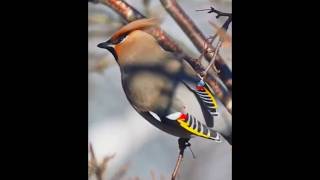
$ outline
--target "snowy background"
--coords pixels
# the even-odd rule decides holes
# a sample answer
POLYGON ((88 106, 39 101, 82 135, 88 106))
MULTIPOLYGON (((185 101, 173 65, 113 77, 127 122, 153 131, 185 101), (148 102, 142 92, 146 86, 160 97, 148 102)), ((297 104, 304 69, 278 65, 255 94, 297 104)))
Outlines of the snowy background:
MULTIPOLYGON (((178 153, 177 144, 177 137, 169 135, 159 130, 150 124, 145 120, 131 107, 126 98, 121 86, 119 69, 112 56, 108 51, 96 47, 97 44, 108 39, 112 33, 118 29, 122 24, 122 19, 110 9, 103 5, 88 3, 89 19, 88 33, 89 37, 89 72, 88 76, 89 84, 89 141, 93 146, 98 160, 101 160, 104 156, 116 154, 115 158, 109 162, 105 179, 109 179, 120 167, 129 162, 130 164, 124 179, 131 177, 139 177, 139 179, 151 179, 150 171, 153 171, 158 179, 161 176, 168 180, 175 165, 176 159, 178 153)), ((178 180, 193 180, 197 179, 208 180, 231 180, 231 146, 226 142, 218 144, 212 141, 199 138, 191 139, 192 149, 196 156, 195 160, 187 148, 178 180)), ((214 34, 213 28, 208 23, 209 20, 220 24, 224 23, 224 18, 216 20, 214 15, 204 12, 197 12, 196 9, 203 9, 213 6, 222 11, 231 12, 231 0, 195 0, 185 1, 179 0, 178 2, 201 30, 207 36, 214 34)), ((179 42, 183 44, 183 48, 196 58, 199 54, 188 38, 174 21, 166 12, 158 0, 151 0, 150 9, 150 16, 155 16, 163 18, 162 28, 179 42)), ((219 109, 220 116, 216 119, 215 123, 228 123, 231 127, 231 115, 223 108, 219 109)), ((128 0, 127 2, 135 7, 142 13, 147 14, 141 0, 128 0)), ((220 53, 227 62, 228 65, 231 69, 231 48, 227 49, 223 49, 220 53)), ((232 24, 229 30, 231 35, 232 24)))

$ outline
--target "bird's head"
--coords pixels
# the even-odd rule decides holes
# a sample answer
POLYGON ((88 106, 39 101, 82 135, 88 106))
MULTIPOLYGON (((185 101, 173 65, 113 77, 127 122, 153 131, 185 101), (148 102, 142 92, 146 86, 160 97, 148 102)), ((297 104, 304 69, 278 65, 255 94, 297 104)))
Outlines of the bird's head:
POLYGON ((109 50, 112 54, 120 66, 124 64, 135 62, 136 63, 140 61, 144 61, 146 59, 153 59, 157 54, 161 48, 154 37, 148 33, 148 30, 158 25, 157 19, 152 18, 150 19, 140 19, 132 22, 124 26, 114 33, 109 40, 106 41, 99 44, 98 45, 99 48, 103 48, 109 50))

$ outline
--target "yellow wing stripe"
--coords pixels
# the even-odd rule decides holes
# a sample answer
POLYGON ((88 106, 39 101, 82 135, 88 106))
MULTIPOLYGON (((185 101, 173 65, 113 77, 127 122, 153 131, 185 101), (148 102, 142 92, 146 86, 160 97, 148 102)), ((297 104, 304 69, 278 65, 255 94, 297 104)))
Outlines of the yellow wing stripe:
POLYGON ((218 109, 216 108, 218 108, 217 103, 213 96, 207 88, 204 88, 206 93, 207 93, 211 100, 214 106, 214 108, 218 109))
MULTIPOLYGON (((192 133, 198 136, 206 138, 210 138, 210 137, 202 133, 197 131, 197 130, 191 128, 188 123, 183 120, 185 119, 179 119, 177 120, 181 126, 182 127, 192 133)), ((196 121, 195 123, 197 123, 196 121)))

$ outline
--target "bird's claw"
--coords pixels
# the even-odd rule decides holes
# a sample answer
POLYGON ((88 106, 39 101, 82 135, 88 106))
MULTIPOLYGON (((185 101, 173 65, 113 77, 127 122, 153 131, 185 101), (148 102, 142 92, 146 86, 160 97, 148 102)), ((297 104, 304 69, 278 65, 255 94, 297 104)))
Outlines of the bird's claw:
POLYGON ((192 154, 193 158, 195 158, 195 156, 193 152, 190 147, 191 146, 191 143, 188 141, 191 139, 179 138, 178 141, 180 152, 180 154, 184 155, 183 154, 183 153, 186 147, 189 147, 190 150, 192 154))

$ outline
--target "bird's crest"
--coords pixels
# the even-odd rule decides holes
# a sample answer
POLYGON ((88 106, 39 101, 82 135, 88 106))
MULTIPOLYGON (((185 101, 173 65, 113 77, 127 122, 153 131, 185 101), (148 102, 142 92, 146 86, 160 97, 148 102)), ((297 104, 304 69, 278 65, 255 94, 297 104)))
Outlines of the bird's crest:
POLYGON ((148 19, 140 19, 132 22, 124 26, 117 31, 111 38, 111 40, 115 40, 121 36, 121 35, 130 33, 131 31, 144 29, 147 28, 154 26, 157 26, 159 24, 159 20, 155 18, 150 18, 148 19))

